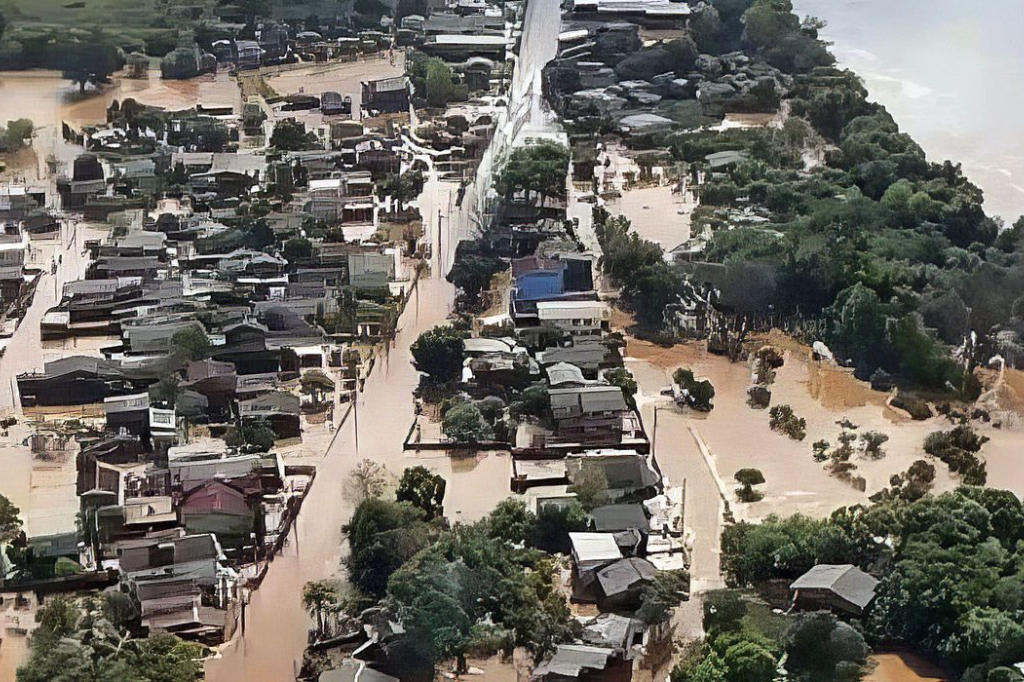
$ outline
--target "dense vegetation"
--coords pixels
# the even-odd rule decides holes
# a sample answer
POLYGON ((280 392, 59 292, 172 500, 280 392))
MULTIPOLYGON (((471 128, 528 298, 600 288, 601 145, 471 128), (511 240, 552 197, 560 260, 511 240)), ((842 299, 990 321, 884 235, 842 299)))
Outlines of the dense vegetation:
POLYGON ((203 647, 166 634, 139 639, 134 639, 126 625, 133 617, 132 605, 122 593, 111 593, 96 598, 83 600, 63 595, 52 598, 37 614, 38 628, 31 634, 29 659, 17 672, 17 682, 91 682, 100 680, 114 682, 142 680, 149 682, 186 682, 203 679, 203 647))
POLYGON ((908 502, 898 497, 867 507, 842 508, 823 521, 797 516, 784 519, 771 517, 758 526, 742 523, 726 528, 722 540, 722 568, 731 584, 743 586, 775 578, 794 579, 817 563, 852 563, 877 572, 882 580, 865 629, 870 642, 916 647, 943 658, 964 671, 962 679, 971 682, 987 680, 989 671, 1024 660, 1024 505, 1012 492, 966 487, 953 492, 908 502))
POLYGON ((704 599, 704 627, 708 637, 700 647, 689 650, 671 676, 672 682, 761 682, 779 678, 777 671, 783 664, 789 679, 799 682, 851 682, 861 679, 870 651, 862 635, 854 627, 825 612, 788 616, 773 612, 750 595, 734 590, 709 592, 704 599))
POLYGON ((449 528, 441 516, 431 518, 431 511, 439 508, 435 482, 425 470, 410 476, 407 471, 399 488, 399 498, 415 497, 417 502, 367 498, 360 503, 346 531, 352 552, 348 562, 350 579, 365 600, 375 600, 400 619, 406 632, 388 652, 410 667, 429 669, 439 660, 455 659, 464 671, 466 656, 475 653, 488 654, 526 646, 537 658, 552 651, 554 645, 571 637, 571 621, 565 600, 555 587, 556 566, 544 550, 533 548, 557 537, 559 544, 566 542, 568 530, 581 530, 585 521, 580 513, 579 525, 539 519, 520 502, 509 500, 498 504, 491 516, 477 523, 449 528))
MULTIPOLYGON (((1024 220, 1005 230, 982 210, 982 191, 963 176, 959 164, 933 163, 880 105, 869 101, 861 81, 852 72, 836 69, 817 33, 818 22, 799 22, 788 0, 718 0, 703 4, 691 21, 691 32, 699 50, 714 56, 741 49, 748 58, 767 62, 793 78, 787 97, 790 116, 781 129, 680 132, 631 141, 634 146, 668 146, 675 160, 704 167, 706 155, 727 150, 743 153, 736 163, 706 175, 693 231, 709 228, 712 236, 701 263, 688 268, 693 279, 719 290, 718 308, 743 315, 816 321, 811 330, 866 379, 880 369, 915 385, 975 398, 980 388, 973 375, 975 349, 969 346, 957 360, 950 352, 976 331, 985 354, 1020 348, 1024 325, 1024 220), (767 220, 756 226, 739 226, 743 210, 767 220)), ((641 325, 662 325, 661 312, 681 287, 679 271, 663 262, 662 248, 629 232, 627 220, 611 219, 598 210, 595 221, 605 254, 604 270, 622 285, 626 305, 633 308, 641 325)))

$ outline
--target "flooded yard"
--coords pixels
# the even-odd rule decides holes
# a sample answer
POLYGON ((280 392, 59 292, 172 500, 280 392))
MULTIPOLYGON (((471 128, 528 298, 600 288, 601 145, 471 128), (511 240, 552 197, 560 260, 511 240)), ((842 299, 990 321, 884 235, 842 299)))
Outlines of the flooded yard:
POLYGON ((909 653, 888 653, 871 656, 868 664, 874 666, 870 673, 864 678, 864 682, 948 682, 948 678, 935 666, 922 657, 909 653))
POLYGON ((607 201, 605 208, 615 215, 623 215, 630 220, 633 228, 641 238, 659 244, 666 253, 690 239, 690 225, 691 215, 697 204, 689 193, 675 193, 673 186, 665 185, 628 190, 619 198, 607 201))

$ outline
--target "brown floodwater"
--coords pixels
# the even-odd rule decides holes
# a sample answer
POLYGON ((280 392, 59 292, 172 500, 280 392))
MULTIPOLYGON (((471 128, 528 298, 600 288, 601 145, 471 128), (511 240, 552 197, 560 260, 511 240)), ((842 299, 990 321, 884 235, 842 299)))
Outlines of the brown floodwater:
POLYGON ((948 678, 935 666, 922 657, 911 653, 888 653, 871 656, 868 664, 874 666, 870 673, 864 678, 864 682, 947 682, 948 678))
POLYGON ((142 103, 174 110, 191 108, 198 104, 230 104, 236 111, 240 111, 240 95, 233 79, 225 72, 184 81, 164 81, 157 70, 150 70, 146 79, 129 79, 115 74, 112 84, 99 90, 89 88, 83 95, 77 86, 54 71, 32 70, 33 71, 0 72, 0 125, 17 118, 31 118, 37 130, 33 143, 36 153, 36 168, 15 169, 10 163, 10 170, 19 170, 32 179, 44 177, 46 156, 52 153, 62 162, 69 164, 82 149, 64 143, 61 137, 61 124, 65 122, 77 130, 83 126, 105 122, 107 107, 115 100, 133 98, 142 103))
MULTIPOLYGON (((508 459, 497 455, 484 455, 471 461, 403 452, 402 447, 414 413, 412 393, 420 377, 411 364, 410 346, 419 334, 446 320, 454 298, 454 288, 440 276, 435 256, 433 276, 422 278, 400 321, 399 331, 387 355, 379 358, 354 411, 340 429, 317 468, 317 479, 305 501, 286 548, 272 561, 267 575, 248 606, 246 632, 223 647, 220 656, 206 664, 207 679, 214 681, 276 682, 291 679, 301 662, 310 620, 301 605, 301 591, 305 582, 342 576, 343 541, 341 528, 351 515, 352 502, 344 493, 345 483, 358 460, 368 458, 385 465, 398 476, 405 467, 421 464, 444 475, 449 482, 445 513, 453 520, 473 520, 487 513, 493 505, 508 495, 508 459)), ((437 206, 446 205, 450 183, 429 182, 420 200, 429 236, 438 234, 437 206)), ((454 216, 450 228, 455 229, 459 216, 454 216)), ((445 220, 439 227, 450 229, 445 220)))
MULTIPOLYGON (((768 410, 755 410, 746 405, 746 390, 750 382, 750 367, 707 352, 699 343, 688 343, 665 349, 632 338, 627 342, 626 365, 638 379, 644 424, 650 434, 654 429, 654 409, 658 408, 657 434, 653 437, 658 462, 674 486, 685 481, 687 525, 694 530, 692 572, 697 590, 719 584, 718 570, 719 500, 723 493, 737 519, 758 520, 770 514, 786 515, 800 513, 821 517, 841 506, 867 502, 870 495, 887 486, 890 475, 905 471, 917 459, 927 458, 922 447, 925 437, 935 430, 951 428, 948 421, 938 417, 922 422, 912 421, 884 405, 884 395, 874 392, 844 369, 814 362, 807 348, 775 336, 776 345, 785 350, 785 365, 777 371, 771 404, 788 404, 807 424, 805 440, 795 441, 768 428, 768 410), (811 443, 823 438, 835 445, 841 429, 835 422, 845 418, 858 425, 858 434, 871 430, 889 435, 885 457, 876 461, 855 457, 856 475, 865 477, 868 489, 863 493, 834 477, 812 458, 811 443), (709 378, 716 390, 713 410, 708 415, 681 409, 657 394, 671 382, 671 373, 679 366, 691 367, 697 376, 709 378), (764 499, 751 505, 737 502, 733 473, 745 467, 759 468, 765 476, 764 499), (711 459, 706 462, 697 444, 698 437, 706 444, 711 459)), ((980 425, 977 429, 992 439, 981 452, 988 463, 989 484, 1024 495, 1023 432, 980 425)), ((953 489, 958 481, 937 461, 935 491, 953 489)))

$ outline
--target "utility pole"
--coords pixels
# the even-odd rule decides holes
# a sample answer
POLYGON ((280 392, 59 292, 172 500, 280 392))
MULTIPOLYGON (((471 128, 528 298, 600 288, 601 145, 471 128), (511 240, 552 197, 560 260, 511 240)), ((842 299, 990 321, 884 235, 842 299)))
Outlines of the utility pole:
POLYGON ((443 273, 443 235, 441 225, 442 215, 442 211, 439 207, 438 212, 437 226, 438 236, 438 259, 439 271, 443 273))
POLYGON ((654 414, 652 430, 651 445, 651 454, 652 458, 656 458, 656 446, 657 430, 658 414, 659 406, 655 405, 654 408, 654 414))
POLYGON ((353 392, 353 408, 354 428, 355 452, 358 457, 359 454, 358 424, 358 400, 359 392, 358 387, 353 392))

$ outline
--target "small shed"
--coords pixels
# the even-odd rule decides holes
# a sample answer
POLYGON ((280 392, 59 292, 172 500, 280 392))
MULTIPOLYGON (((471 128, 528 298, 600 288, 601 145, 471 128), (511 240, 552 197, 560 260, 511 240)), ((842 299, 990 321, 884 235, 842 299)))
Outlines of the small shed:
POLYGON ((829 564, 819 564, 800 577, 789 586, 793 594, 794 604, 801 608, 810 609, 827 609, 859 616, 863 614, 875 597, 875 592, 879 581, 865 572, 850 564, 835 565, 829 564))

